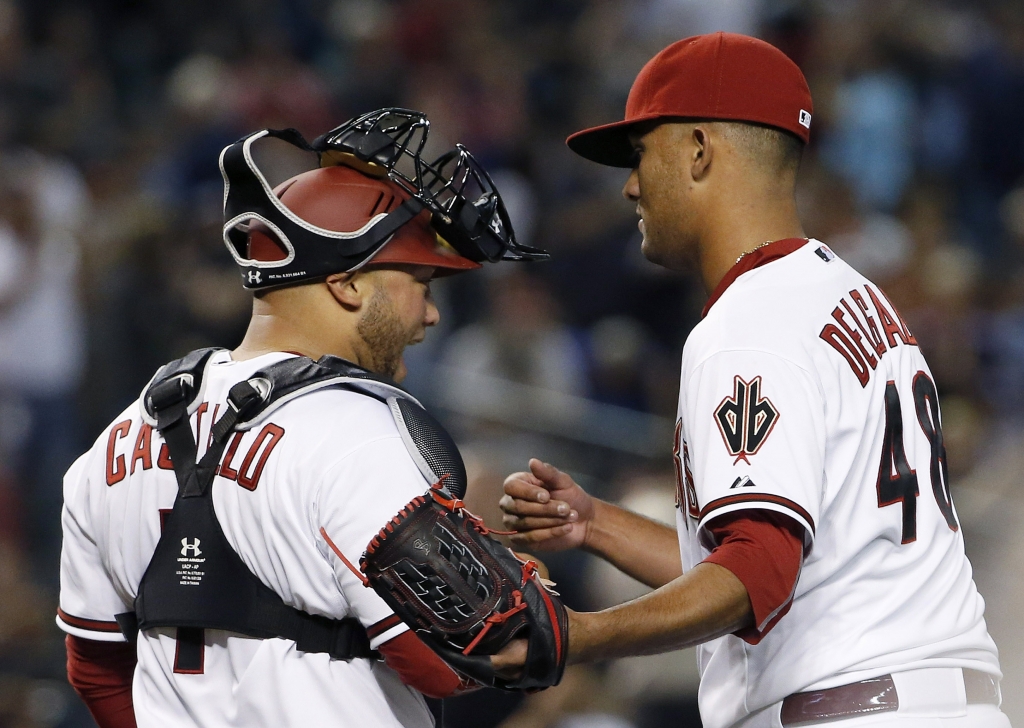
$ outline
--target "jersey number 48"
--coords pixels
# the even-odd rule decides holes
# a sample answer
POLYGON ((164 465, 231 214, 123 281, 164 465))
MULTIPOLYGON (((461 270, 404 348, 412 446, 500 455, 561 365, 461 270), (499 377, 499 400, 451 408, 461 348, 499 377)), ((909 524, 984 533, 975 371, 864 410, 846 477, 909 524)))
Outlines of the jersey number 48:
MULTIPOLYGON (((883 507, 902 503, 902 544, 912 543, 917 537, 917 498, 919 491, 917 474, 907 461, 904 445, 904 429, 900 398, 895 382, 888 380, 885 391, 885 426, 877 485, 878 507, 883 507)), ((933 496, 949 528, 954 531, 959 529, 949 489, 948 469, 940 422, 938 400, 935 385, 925 372, 919 371, 913 379, 912 389, 918 423, 930 445, 930 474, 933 496)))

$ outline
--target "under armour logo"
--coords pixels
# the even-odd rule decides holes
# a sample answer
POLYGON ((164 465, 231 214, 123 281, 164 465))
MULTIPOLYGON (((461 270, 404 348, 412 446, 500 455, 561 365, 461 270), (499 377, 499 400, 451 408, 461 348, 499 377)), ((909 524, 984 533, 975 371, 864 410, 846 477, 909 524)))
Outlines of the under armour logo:
POLYGON ((760 397, 762 380, 759 375, 748 382, 738 375, 734 379, 734 391, 732 396, 724 398, 715 411, 714 416, 728 451, 732 455, 736 457, 734 464, 742 460, 749 464, 748 456, 756 453, 767 438, 779 418, 779 413, 769 399, 760 397))
POLYGON ((193 539, 193 543, 188 543, 188 538, 181 539, 182 547, 180 552, 182 556, 188 556, 190 551, 193 557, 199 557, 202 553, 199 547, 200 541, 198 538, 193 539))
POLYGON ((248 282, 254 284, 261 284, 261 275, 260 271, 256 270, 254 271, 248 271, 248 282))

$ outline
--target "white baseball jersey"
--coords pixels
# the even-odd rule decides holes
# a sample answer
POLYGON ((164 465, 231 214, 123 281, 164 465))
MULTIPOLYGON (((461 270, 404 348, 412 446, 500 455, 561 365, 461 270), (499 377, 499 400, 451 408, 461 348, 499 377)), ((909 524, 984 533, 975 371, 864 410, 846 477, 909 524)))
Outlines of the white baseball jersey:
POLYGON ((805 528, 805 559, 786 615, 754 646, 731 634, 699 647, 702 680, 698 699, 706 728, 770 726, 780 700, 795 692, 832 687, 884 674, 922 667, 968 667, 1000 676, 997 653, 983 619, 984 603, 976 589, 950 497, 935 385, 915 339, 883 292, 816 240, 780 240, 743 257, 713 295, 707 315, 691 332, 683 350, 677 433, 679 483, 677 525, 685 570, 704 560, 713 546, 706 525, 719 515, 746 508, 783 512, 805 528))
MULTIPOLYGON (((368 628, 374 649, 407 629, 376 594, 364 586, 333 551, 323 534, 354 564, 372 538, 406 503, 426 490, 425 480, 406 449, 387 405, 370 397, 337 387, 302 395, 273 412, 266 421, 230 441, 211 489, 215 510, 227 541, 255 575, 294 608, 336 619, 356 617, 368 628)), ((139 635, 132 699, 139 727, 149 726, 330 726, 426 728, 435 724, 419 692, 405 686, 384 663, 362 658, 347 662, 297 651, 294 642, 282 639, 261 640, 216 630, 206 630, 201 672, 176 671, 176 630, 154 628, 139 635)), ((162 436, 142 421, 138 401, 125 410, 65 476, 59 626, 69 633, 92 640, 123 641, 114 616, 130 610, 161 533, 161 512, 171 510, 178 488, 162 436)), ((203 402, 191 418, 201 457, 210 441, 212 424, 224 412, 229 387, 290 354, 277 353, 235 363, 228 352, 216 352, 205 376, 203 402)))

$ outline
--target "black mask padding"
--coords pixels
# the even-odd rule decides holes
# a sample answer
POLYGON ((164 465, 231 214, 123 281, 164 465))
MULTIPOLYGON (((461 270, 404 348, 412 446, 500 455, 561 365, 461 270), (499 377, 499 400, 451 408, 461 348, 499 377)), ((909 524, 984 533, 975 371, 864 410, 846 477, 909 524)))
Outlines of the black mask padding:
POLYGON ((507 260, 541 260, 549 257, 546 252, 517 243, 508 213, 494 184, 487 172, 464 146, 458 144, 454 149, 442 155, 434 163, 422 164, 422 177, 420 184, 429 200, 428 207, 433 213, 432 224, 439 234, 463 256, 477 262, 507 260))
POLYGON ((269 130, 245 137, 224 150, 220 161, 228 189, 225 201, 225 224, 241 216, 239 223, 226 228, 224 237, 241 259, 246 257, 247 230, 240 223, 256 220, 276 226, 283 235, 282 244, 294 252, 293 260, 283 265, 248 265, 240 262, 244 286, 249 289, 258 289, 316 278, 356 268, 377 252, 400 227, 410 221, 423 210, 423 204, 413 196, 362 235, 348 238, 325 235, 307 223, 308 227, 298 223, 279 208, 279 202, 261 181, 253 163, 251 167, 245 157, 245 147, 262 136, 276 137, 307 151, 313 151, 305 140, 295 129, 269 130))
POLYGON ((321 166, 327 160, 329 164, 334 153, 351 155, 360 161, 378 168, 396 183, 410 191, 418 190, 422 161, 421 156, 429 131, 429 122, 421 112, 397 108, 385 108, 355 118, 317 137, 310 146, 321 155, 321 166))
MULTIPOLYGON (((374 129, 364 133, 351 135, 352 139, 347 145, 355 156, 366 161, 372 162, 386 168, 394 164, 396 156, 396 142, 392 137, 380 131, 374 129)), ((326 145, 320 140, 324 137, 320 137, 312 143, 312 148, 319 152, 326 150, 326 145)))
POLYGON ((440 478, 447 474, 443 484, 456 498, 463 498, 466 492, 468 480, 464 463, 456 445, 448 433, 425 409, 410 401, 398 398, 397 403, 406 427, 413 442, 422 457, 436 476, 440 478))
POLYGON ((453 223, 447 223, 438 215, 433 216, 432 225, 444 239, 450 243, 460 255, 476 262, 496 262, 502 259, 508 246, 488 228, 487 221, 500 225, 500 217, 495 215, 498 201, 495 195, 484 195, 474 202, 470 202, 464 199, 456 199, 449 210, 453 223))

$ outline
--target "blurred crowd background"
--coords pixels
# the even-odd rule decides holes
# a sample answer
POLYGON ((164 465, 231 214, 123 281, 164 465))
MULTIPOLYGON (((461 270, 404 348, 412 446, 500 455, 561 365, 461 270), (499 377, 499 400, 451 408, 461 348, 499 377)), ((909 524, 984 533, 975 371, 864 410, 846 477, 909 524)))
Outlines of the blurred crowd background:
MULTIPOLYGON (((1024 4, 1017 0, 299 0, 0 0, 0 727, 89 726, 91 720, 65 682, 62 636, 54 625, 62 472, 138 394, 157 366, 199 345, 235 346, 244 331, 251 303, 220 240, 222 184, 216 160, 221 148, 253 129, 295 127, 311 138, 359 113, 391 104, 428 112, 437 150, 462 141, 485 163, 506 199, 520 240, 552 251, 550 263, 500 266, 435 285, 444 320, 409 356, 409 388, 432 404, 462 444, 472 477, 470 504, 497 526, 500 481, 535 455, 563 466, 591 491, 672 523, 671 435, 681 348, 706 296, 693 278, 667 273, 642 259, 633 208, 618 195, 625 174, 577 160, 562 144, 569 131, 620 118, 634 74, 657 50, 682 37, 721 29, 760 36, 786 51, 808 76, 815 102, 812 140, 803 161, 799 197, 806 228, 887 290, 916 335, 939 384, 955 501, 1004 668, 1004 710, 1024 725, 1024 403, 1024 4)), ((570 670, 562 687, 524 699, 490 691, 451 702, 449 725, 530 728, 698 726, 694 655, 683 652, 570 670)), ((583 555, 544 557, 570 607, 604 607, 642 593, 642 587, 583 555)))

